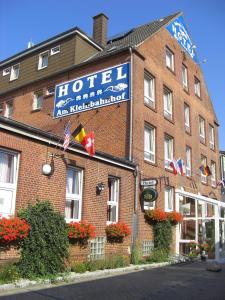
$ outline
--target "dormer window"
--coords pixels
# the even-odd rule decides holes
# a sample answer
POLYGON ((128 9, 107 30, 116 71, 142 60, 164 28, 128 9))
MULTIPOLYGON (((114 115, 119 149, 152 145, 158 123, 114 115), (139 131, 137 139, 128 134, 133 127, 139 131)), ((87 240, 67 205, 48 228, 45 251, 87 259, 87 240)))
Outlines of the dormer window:
POLYGON ((48 66, 48 61, 49 51, 48 51, 41 53, 39 56, 38 70, 45 68, 48 66))
POLYGON ((56 54, 60 52, 60 45, 57 46, 53 48, 51 48, 50 56, 51 54, 51 56, 56 54))
POLYGON ((41 91, 37 91, 39 92, 35 92, 33 95, 33 110, 40 110, 42 108, 43 104, 43 92, 41 91))
POLYGON ((19 64, 15 65, 11 67, 10 77, 10 81, 18 79, 19 75, 19 64))
POLYGON ((13 103, 11 102, 7 102, 5 105, 4 117, 9 118, 11 118, 13 113, 13 103))
POLYGON ((10 73, 10 69, 12 68, 9 67, 5 69, 4 68, 2 75, 5 76, 9 75, 10 73))

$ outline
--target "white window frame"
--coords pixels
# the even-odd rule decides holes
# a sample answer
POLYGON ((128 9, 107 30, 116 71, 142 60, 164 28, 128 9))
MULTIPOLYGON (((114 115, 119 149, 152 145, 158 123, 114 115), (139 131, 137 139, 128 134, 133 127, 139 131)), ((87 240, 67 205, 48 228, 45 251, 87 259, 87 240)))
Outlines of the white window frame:
POLYGON ((1 196, 1 191, 5 191, 12 192, 11 208, 9 213, 8 213, 3 210, 4 211, 0 211, 1 217, 9 217, 15 215, 16 197, 17 188, 18 178, 19 162, 20 156, 17 152, 0 148, 0 152, 7 153, 11 155, 13 155, 14 162, 13 163, 13 181, 12 183, 8 183, 0 182, 0 198, 1 196))
POLYGON ((113 188, 111 188, 111 195, 109 195, 109 199, 107 202, 107 225, 118 222, 119 210, 119 205, 120 187, 120 179, 115 177, 111 177, 111 175, 108 179, 108 184, 111 185, 109 184, 113 185, 113 188), (111 208, 116 207, 116 219, 114 220, 109 220, 108 211, 109 207, 111 208), (112 193, 113 190, 113 195, 112 193))
POLYGON ((17 65, 13 65, 11 68, 10 73, 10 81, 12 81, 18 79, 20 71, 20 64, 15 64, 17 65), (16 69, 18 69, 18 73, 16 73, 16 69))
POLYGON ((188 104, 184 103, 184 118, 185 130, 186 132, 190 132, 190 106, 188 104))
POLYGON ((173 187, 169 186, 165 186, 164 196, 165 202, 165 211, 168 212, 173 211, 174 209, 174 191, 173 187))
POLYGON ((211 161, 211 185, 212 187, 216 187, 216 163, 213 161, 211 161))
POLYGON ((182 84, 184 89, 187 90, 188 90, 188 72, 187 68, 183 63, 182 65, 182 84))
POLYGON ((195 95, 199 97, 200 99, 201 95, 201 87, 200 80, 196 77, 194 77, 194 87, 195 95))
POLYGON ((42 108, 43 106, 43 92, 39 91, 35 92, 34 92, 33 96, 33 100, 32 109, 34 110, 38 110, 42 108), (38 102, 39 97, 41 97, 41 101, 38 102), (41 102, 41 106, 40 103, 41 102))
POLYGON ((211 125, 209 125, 209 139, 210 149, 214 150, 215 148, 215 140, 214 127, 211 125))
POLYGON ((9 75, 11 71, 11 67, 9 67, 4 69, 3 70, 2 75, 5 76, 9 75))
MULTIPOLYGON (((72 221, 75 222, 79 222, 81 219, 82 203, 83 185, 83 171, 82 169, 71 166, 68 166, 67 171, 67 179, 68 177, 68 173, 69 169, 73 169, 71 170, 78 172, 78 177, 79 183, 78 181, 79 187, 79 194, 68 193, 66 190, 66 202, 67 202, 78 201, 79 203, 78 218, 67 218, 65 217, 66 222, 68 223, 72 221)), ((65 211, 66 209, 66 203, 65 204, 65 211)))
POLYGON ((151 126, 146 124, 144 127, 144 160, 148 161, 152 163, 155 163, 156 159, 155 150, 156 146, 155 133, 155 128, 151 126), (151 140, 153 137, 153 145, 151 145, 151 140), (146 146, 149 145, 149 147, 146 146), (153 149, 150 149, 151 148, 153 149))
POLYGON ((188 146, 186 146, 186 175, 187 177, 191 177, 191 168, 192 170, 191 165, 191 148, 188 146))
POLYGON ((149 73, 145 72, 144 77, 144 103, 148 105, 153 108, 155 108, 155 77, 149 73))
MULTIPOLYGON (((206 158, 203 154, 201 157, 201 165, 203 166, 207 166, 207 156, 206 158)), ((205 175, 201 172, 201 182, 205 184, 207 184, 207 176, 205 175)))
POLYGON ((205 143, 205 121, 200 115, 199 118, 199 131, 200 141, 204 143, 205 143))
POLYGON ((166 48, 166 65, 170 70, 174 71, 174 54, 167 46, 166 48))
POLYGON ((5 106, 4 117, 9 118, 11 118, 13 113, 13 104, 12 102, 8 102, 8 104, 6 101, 5 106))
POLYGON ((39 70, 41 70, 48 67, 49 59, 49 52, 48 50, 39 54, 38 69, 39 70), (48 59, 47 61, 47 65, 43 66, 42 67, 43 63, 43 57, 47 54, 48 59))
POLYGON ((164 106, 164 116, 169 119, 172 120, 173 116, 173 95, 172 90, 171 92, 168 88, 164 87, 163 90, 164 106))
POLYGON ((58 45, 56 46, 52 48, 51 47, 50 55, 52 56, 58 54, 60 51, 60 45, 58 45))
POLYGON ((172 170, 172 166, 171 168, 170 164, 171 163, 173 159, 174 147, 174 139, 168 135, 165 135, 164 140, 164 158, 165 168, 171 170, 172 170), (169 154, 170 142, 171 144, 172 152, 170 156, 170 158, 168 154, 169 154))

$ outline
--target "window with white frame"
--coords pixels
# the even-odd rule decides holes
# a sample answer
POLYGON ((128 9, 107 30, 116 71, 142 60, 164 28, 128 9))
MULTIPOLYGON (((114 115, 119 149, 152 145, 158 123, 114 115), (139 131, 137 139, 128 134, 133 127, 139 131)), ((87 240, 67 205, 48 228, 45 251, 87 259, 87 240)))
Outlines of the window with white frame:
POLYGON ((184 105, 184 116, 185 130, 186 132, 190 132, 190 109, 189 104, 188 106, 185 102, 184 105))
POLYGON ((214 131, 214 127, 210 125, 209 126, 209 137, 210 149, 214 150, 215 148, 215 142, 214 131))
POLYGON ((191 148, 188 146, 186 146, 186 176, 189 177, 191 176, 191 148))
POLYGON ((150 74, 146 72, 145 71, 144 80, 144 102, 148 105, 154 108, 155 108, 155 78, 150 74))
POLYGON ((200 141, 203 143, 205 143, 205 121, 200 115, 199 118, 199 129, 200 141))
MULTIPOLYGON (((207 165, 207 158, 203 155, 201 155, 201 165, 202 167, 206 167, 207 165)), ((205 172, 201 172, 201 182, 203 183, 207 183, 207 176, 203 173, 205 172)))
POLYGON ((43 93, 42 91, 38 91, 34 93, 33 96, 33 102, 32 109, 35 110, 41 109, 43 105, 43 93))
POLYGON ((164 105, 164 116, 169 119, 172 120, 172 93, 168 88, 164 87, 163 89, 164 105))
POLYGON ((48 64, 49 51, 45 51, 47 52, 44 52, 40 54, 39 55, 38 70, 45 68, 49 65, 48 64))
POLYGON ((182 84, 184 89, 187 90, 188 90, 188 75, 187 68, 183 63, 182 65, 182 84))
POLYGON ((145 240, 143 241, 142 250, 142 255, 145 256, 149 256, 152 252, 154 248, 154 242, 151 240, 145 240))
POLYGON ((155 163, 155 128, 149 125, 145 125, 144 132, 144 159, 149 161, 153 163, 155 163))
POLYGON ((0 212, 1 216, 5 216, 14 215, 15 210, 16 192, 17 175, 18 171, 18 154, 12 151, 8 151, 3 149, 0 149, 0 212))
POLYGON ((60 52, 60 45, 59 45, 57 46, 56 46, 52 48, 51 49, 50 54, 51 56, 56 54, 60 52))
POLYGON ((216 163, 213 161, 211 161, 211 185, 214 187, 216 187, 216 163))
POLYGON ((166 48, 166 66, 173 71, 174 71, 174 55, 172 51, 168 48, 166 48))
POLYGON ((72 167, 68 167, 67 172, 67 177, 66 196, 65 217, 67 221, 80 221, 81 219, 81 213, 82 197, 83 177, 83 171, 80 169, 72 167))
POLYGON ((95 260, 104 259, 105 255, 105 237, 96 237, 96 238, 90 241, 90 252, 89 259, 91 260, 95 260))
POLYGON ((10 81, 18 79, 19 75, 19 66, 20 68, 19 64, 15 65, 11 67, 10 77, 10 81))
POLYGON ((166 186, 165 189, 165 211, 173 211, 174 207, 174 195, 173 188, 169 186, 166 186))
POLYGON ((200 83, 199 79, 196 77, 194 77, 194 87, 195 95, 199 97, 201 96, 201 92, 200 83))
POLYGON ((172 162, 173 158, 173 148, 174 150, 173 142, 174 142, 173 138, 167 135, 165 135, 164 146, 165 165, 165 168, 170 169, 171 169, 170 163, 172 162))
POLYGON ((11 102, 6 102, 5 104, 4 117, 11 118, 13 113, 13 103, 11 102))
POLYGON ((109 193, 107 205, 107 224, 118 222, 118 217, 119 199, 119 178, 109 177, 108 181, 109 193))

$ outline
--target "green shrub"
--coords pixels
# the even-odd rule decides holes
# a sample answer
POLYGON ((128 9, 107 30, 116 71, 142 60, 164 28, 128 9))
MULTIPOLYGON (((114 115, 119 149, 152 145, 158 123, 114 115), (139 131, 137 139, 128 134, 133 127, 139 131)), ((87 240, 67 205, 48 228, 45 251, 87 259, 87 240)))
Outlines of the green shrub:
POLYGON ((159 262, 164 262, 168 261, 168 252, 167 250, 159 249, 153 249, 152 253, 150 255, 146 260, 146 261, 151 263, 156 262, 154 263, 159 262))
POLYGON ((21 278, 19 271, 16 265, 12 264, 8 264, 6 265, 0 269, 0 282, 1 284, 14 282, 20 278, 21 278))
POLYGON ((87 270, 92 272, 93 271, 100 270, 104 270, 105 268, 105 260, 103 259, 101 259, 99 260, 88 261, 87 264, 87 270))
POLYGON ((63 216, 59 213, 54 211, 49 202, 45 201, 41 202, 37 202, 34 206, 29 205, 26 209, 20 211, 19 216, 27 221, 30 226, 30 232, 27 238, 21 242, 21 257, 18 266, 22 276, 28 278, 52 275, 64 271, 65 267, 65 259, 68 255, 68 245, 69 247, 67 227, 63 216))
POLYGON ((81 273, 83 273, 87 271, 87 264, 84 262, 76 262, 72 265, 71 270, 72 272, 81 273))
POLYGON ((113 256, 108 256, 105 260, 105 269, 111 269, 124 267, 129 266, 130 262, 128 257, 124 255, 111 255, 113 256))
POLYGON ((166 221, 160 222, 158 222, 153 225, 154 239, 154 247, 159 250, 167 251, 168 255, 170 251, 170 245, 172 241, 172 227, 171 223, 167 220, 166 221))
POLYGON ((136 243, 133 247, 131 253, 131 262, 132 264, 137 265, 141 262, 142 258, 142 253, 141 248, 139 243, 136 243))

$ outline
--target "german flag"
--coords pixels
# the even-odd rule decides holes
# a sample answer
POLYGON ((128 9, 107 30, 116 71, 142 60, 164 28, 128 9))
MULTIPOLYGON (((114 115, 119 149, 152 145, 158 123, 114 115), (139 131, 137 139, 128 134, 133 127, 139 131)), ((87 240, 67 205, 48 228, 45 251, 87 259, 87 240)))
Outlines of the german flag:
POLYGON ((71 134, 76 141, 83 145, 87 142, 85 140, 86 134, 85 130, 82 124, 80 124, 73 132, 72 134, 71 134))
POLYGON ((206 177, 207 176, 212 175, 209 165, 208 167, 208 164, 205 168, 206 177))

